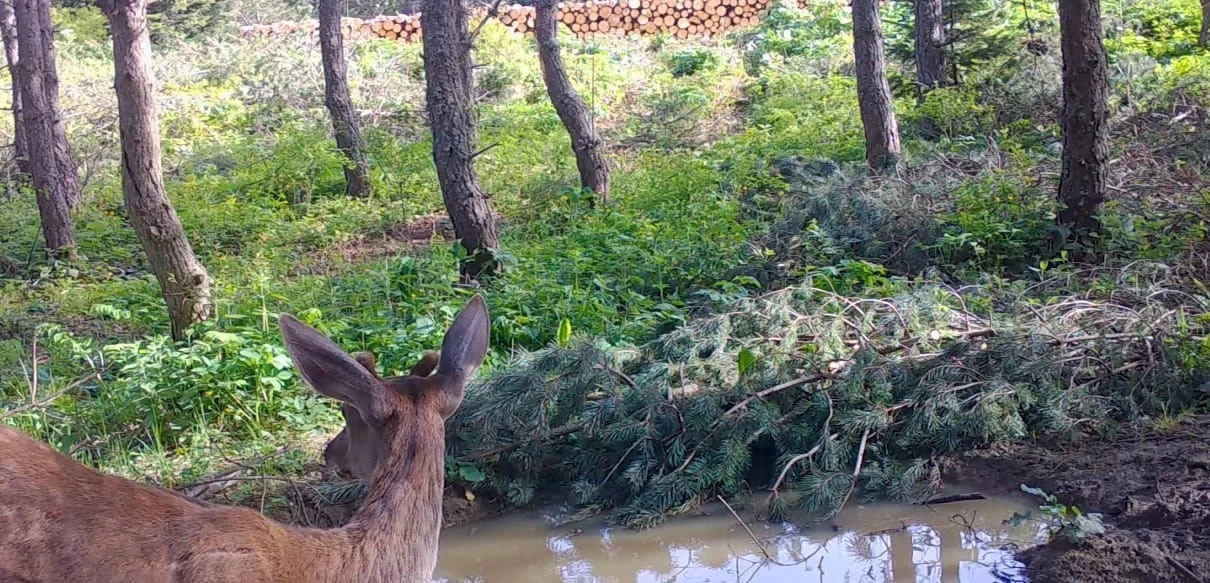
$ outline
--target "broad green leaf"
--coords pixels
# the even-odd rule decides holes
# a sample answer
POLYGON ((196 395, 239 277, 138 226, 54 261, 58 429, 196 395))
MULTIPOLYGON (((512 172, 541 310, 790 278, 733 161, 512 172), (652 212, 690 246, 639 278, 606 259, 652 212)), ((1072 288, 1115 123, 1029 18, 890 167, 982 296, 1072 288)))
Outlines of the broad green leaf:
POLYGON ((738 370, 740 375, 744 374, 756 363, 757 359, 756 356, 749 348, 743 348, 738 355, 738 370))

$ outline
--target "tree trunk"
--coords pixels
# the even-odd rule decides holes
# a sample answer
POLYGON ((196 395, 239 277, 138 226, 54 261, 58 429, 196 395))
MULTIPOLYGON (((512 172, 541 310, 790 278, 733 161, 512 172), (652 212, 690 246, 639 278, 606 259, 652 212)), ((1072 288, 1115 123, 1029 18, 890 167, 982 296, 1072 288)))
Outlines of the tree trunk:
POLYGON ((110 22, 114 41, 115 78, 122 152, 122 170, 124 202, 132 225, 148 257, 149 262, 159 282, 169 312, 173 339, 181 340, 188 325, 210 318, 213 310, 209 275, 194 254, 182 225, 166 193, 163 183, 157 104, 151 62, 151 48, 146 15, 147 0, 109 0, 101 4, 110 22))
MULTIPOLYGON (((49 108, 48 113, 53 133, 54 145, 53 152, 55 165, 58 170, 62 190, 66 194, 69 208, 73 210, 79 207, 82 202, 82 194, 77 173, 77 165, 66 136, 65 122, 60 110, 59 101, 59 84, 53 39, 53 27, 49 0, 12 0, 19 4, 28 2, 37 9, 32 14, 37 17, 37 44, 43 48, 34 54, 42 60, 37 66, 43 75, 43 89, 49 108)), ((27 137, 27 148, 29 148, 29 116, 24 110, 29 108, 29 96, 23 94, 23 113, 25 117, 27 137)), ((18 24, 19 53, 25 41, 27 32, 18 24)), ((22 52, 21 60, 27 59, 22 52)))
POLYGON ((1079 239, 1098 230, 1100 226, 1095 215, 1105 196, 1109 155, 1108 108, 1109 87, 1106 53, 1103 44, 1099 0, 1060 0, 1059 7, 1061 42, 1063 63, 1062 164, 1059 199, 1066 207, 1060 212, 1059 221, 1070 229, 1072 236, 1079 239))
POLYGON ((14 0, 19 62, 17 73, 21 88, 22 116, 30 174, 35 188, 44 237, 48 253, 53 257, 74 257, 75 239, 70 211, 80 200, 78 181, 58 105, 58 84, 55 66, 49 2, 45 0, 14 0))
POLYGON ((609 166, 605 155, 603 142, 595 131, 589 109, 571 84, 562 59, 558 38, 558 22, 555 16, 556 0, 538 0, 536 6, 535 31, 541 68, 548 94, 557 113, 570 136, 578 167, 582 186, 595 193, 602 203, 608 200, 610 176, 609 166))
POLYGON ((1199 44, 1204 47, 1210 47, 1210 0, 1202 0, 1201 5, 1201 11, 1202 19, 1199 37, 1199 44))
POLYGON ((461 267, 462 275, 470 280, 485 272, 497 272, 499 267, 492 254, 499 244, 496 224, 485 193, 479 185, 474 168, 476 132, 473 96, 473 82, 467 10, 461 0, 426 0, 422 11, 424 22, 422 29, 423 55, 425 69, 427 110, 433 135, 433 156, 445 205, 457 235, 469 256, 461 267))
MULTIPOLYGON (((945 44, 945 31, 943 17, 943 0, 915 0, 914 34, 915 38, 915 56, 918 79, 919 100, 923 102, 928 92, 938 87, 944 86, 946 79, 946 68, 944 48, 945 44)), ((928 117, 924 117, 921 122, 921 131, 926 139, 938 139, 941 133, 936 121, 928 117)))
POLYGON ((885 58, 879 12, 879 0, 853 0, 852 9, 857 86, 860 112, 863 124, 867 149, 867 160, 872 171, 877 172, 896 165, 901 153, 900 139, 892 104, 892 96, 886 74, 885 58))
POLYGON ((349 160, 345 168, 346 192, 350 197, 368 198, 371 192, 367 159, 365 153, 365 146, 351 102, 347 79, 347 66, 344 53, 340 5, 339 0, 318 0, 319 36, 325 83, 325 103, 332 119, 335 138, 338 148, 349 160))
POLYGON ((11 87, 12 93, 11 100, 14 123, 14 158, 18 173, 24 176, 29 176, 29 162, 26 145, 26 140, 21 111, 21 92, 18 68, 19 60, 15 14, 13 7, 12 0, 0 0, 0 37, 2 37, 7 65, 12 82, 11 87))

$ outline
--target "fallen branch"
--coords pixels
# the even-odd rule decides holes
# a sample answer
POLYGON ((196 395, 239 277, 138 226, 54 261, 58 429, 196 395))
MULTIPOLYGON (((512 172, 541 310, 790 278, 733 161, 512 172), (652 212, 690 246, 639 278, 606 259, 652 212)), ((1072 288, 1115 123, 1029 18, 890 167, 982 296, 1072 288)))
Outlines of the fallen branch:
POLYGON ((986 497, 980 493, 969 493, 967 494, 960 494, 935 497, 919 503, 921 505, 938 505, 942 504, 980 500, 986 500, 986 497))
POLYGON ((525 445, 533 443, 543 443, 564 436, 575 433, 581 430, 586 426, 586 422, 578 422, 559 427, 541 437, 522 440, 500 446, 480 452, 469 454, 458 458, 458 461, 468 463, 478 461, 517 449, 525 445))
POLYGON ((694 460, 702 445, 708 442, 721 426, 723 422, 755 400, 764 398, 779 392, 806 384, 831 378, 831 375, 821 373, 797 378, 792 380, 758 392, 744 399, 729 409, 721 416, 712 423, 706 435, 686 458, 684 462, 671 473, 680 473, 694 460))
POLYGON ((1164 555, 1167 562, 1181 573, 1193 583, 1205 583, 1205 580, 1196 574, 1187 566, 1170 555, 1164 555))
MULTIPOLYGON (((771 493, 769 500, 772 500, 778 493, 779 488, 783 483, 789 472, 792 467, 799 462, 812 456, 822 448, 823 442, 821 442, 805 453, 797 455, 785 464, 778 478, 770 489, 771 493)), ((839 434, 834 433, 827 439, 832 440, 839 438, 839 434)))
POLYGON ((9 410, 0 415, 0 420, 8 419, 24 412, 49 406, 57 399, 61 396, 74 390, 93 378, 101 380, 100 371, 93 371, 71 383, 60 390, 48 396, 41 399, 9 410))

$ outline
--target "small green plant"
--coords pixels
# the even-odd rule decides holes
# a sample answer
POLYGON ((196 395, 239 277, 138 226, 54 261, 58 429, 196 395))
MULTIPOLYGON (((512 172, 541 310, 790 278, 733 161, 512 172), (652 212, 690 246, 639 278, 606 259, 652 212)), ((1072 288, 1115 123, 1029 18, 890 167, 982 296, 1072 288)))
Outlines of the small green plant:
POLYGON ((448 455, 446 457, 446 477, 451 480, 468 484, 477 484, 483 482, 487 477, 483 471, 477 464, 459 461, 448 455))
POLYGON ((670 58, 670 71, 674 77, 683 77, 693 75, 701 71, 713 68, 719 63, 715 54, 704 48, 696 48, 676 52, 670 58))
POLYGON ((1024 514, 1016 513, 1003 523, 1012 526, 1017 526, 1029 520, 1038 520, 1049 527, 1051 540, 1061 539, 1073 543, 1079 543, 1091 535, 1103 534, 1105 530, 1100 513, 1084 513, 1078 506, 1061 504, 1057 498, 1041 489, 1021 484, 1021 490, 1045 501, 1039 508, 1040 518, 1033 518, 1033 510, 1024 514))

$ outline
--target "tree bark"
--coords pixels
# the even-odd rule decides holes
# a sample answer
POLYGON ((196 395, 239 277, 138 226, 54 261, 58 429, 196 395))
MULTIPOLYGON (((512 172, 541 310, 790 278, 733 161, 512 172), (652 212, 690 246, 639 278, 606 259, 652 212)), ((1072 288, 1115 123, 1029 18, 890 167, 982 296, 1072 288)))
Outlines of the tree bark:
POLYGON ((580 176, 582 187, 594 192, 602 204, 608 201, 610 182, 610 169, 604 151, 604 144, 595 130, 588 108, 571 83, 563 62, 558 37, 558 22, 555 16, 556 0, 538 0, 535 6, 535 32, 541 68, 548 94, 555 109, 570 137, 580 176))
POLYGON ((332 119, 335 138, 338 148, 349 160, 345 168, 346 188, 347 195, 359 198, 368 198, 371 194, 368 163, 365 153, 365 144, 352 106, 347 80, 347 65, 344 54, 340 4, 339 0, 319 0, 318 5, 319 36, 325 83, 325 103, 332 119))
POLYGON ((1199 44, 1204 47, 1210 47, 1210 0, 1202 0, 1201 5, 1201 14, 1202 18, 1201 27, 1199 35, 1199 44))
POLYGON ((1065 207, 1060 213, 1058 221, 1069 229, 1073 238, 1080 239, 1099 230, 1100 226, 1095 214, 1105 198, 1109 155, 1108 108, 1109 91, 1107 57, 1103 43, 1099 0, 1059 0, 1060 29, 1063 64, 1062 171, 1058 197, 1065 207))
POLYGON ((209 276, 195 255, 176 212, 167 196, 163 183, 161 153, 155 83, 151 65, 151 46, 147 25, 147 0, 107 0, 100 3, 110 22, 114 41, 115 78, 122 154, 122 172, 124 201, 132 225, 148 257, 149 262, 159 282, 169 313, 173 339, 181 340, 188 325, 210 318, 213 310, 209 276))
POLYGON ((71 212, 80 200, 79 184, 58 105, 58 81, 55 66, 49 0, 13 0, 15 16, 19 62, 17 74, 21 89, 22 112, 30 174, 36 192, 43 233, 48 253, 53 257, 75 257, 75 238, 71 212))
POLYGON ((18 173, 24 176, 29 176, 29 161, 27 151, 25 133, 21 110, 21 92, 18 68, 19 62, 15 14, 12 0, 0 0, 0 36, 3 42, 6 60, 12 83, 11 88, 12 93, 11 100, 14 123, 14 158, 18 173))
MULTIPOLYGON (((944 86, 946 81, 945 34, 943 15, 943 0, 915 0, 915 12, 914 29, 918 92, 919 101, 923 102, 928 93, 936 88, 944 86)), ((936 139, 940 137, 940 129, 935 120, 926 116, 921 121, 921 131, 926 139, 936 139)))
POLYGON ((473 83, 467 10, 461 0, 424 0, 422 33, 427 109, 433 136, 433 156, 445 205, 458 237, 469 255, 460 268, 466 279, 473 279, 484 273, 495 273, 500 267, 491 254, 499 245, 496 222, 485 193, 479 185, 473 163, 477 154, 474 149, 477 136, 472 90, 473 83))
POLYGON ((872 171, 878 172, 896 165, 901 153, 899 133, 892 105, 892 96, 886 73, 885 58, 879 12, 879 0, 853 0, 852 7, 857 86, 860 112, 864 129, 867 151, 867 161, 872 171))

